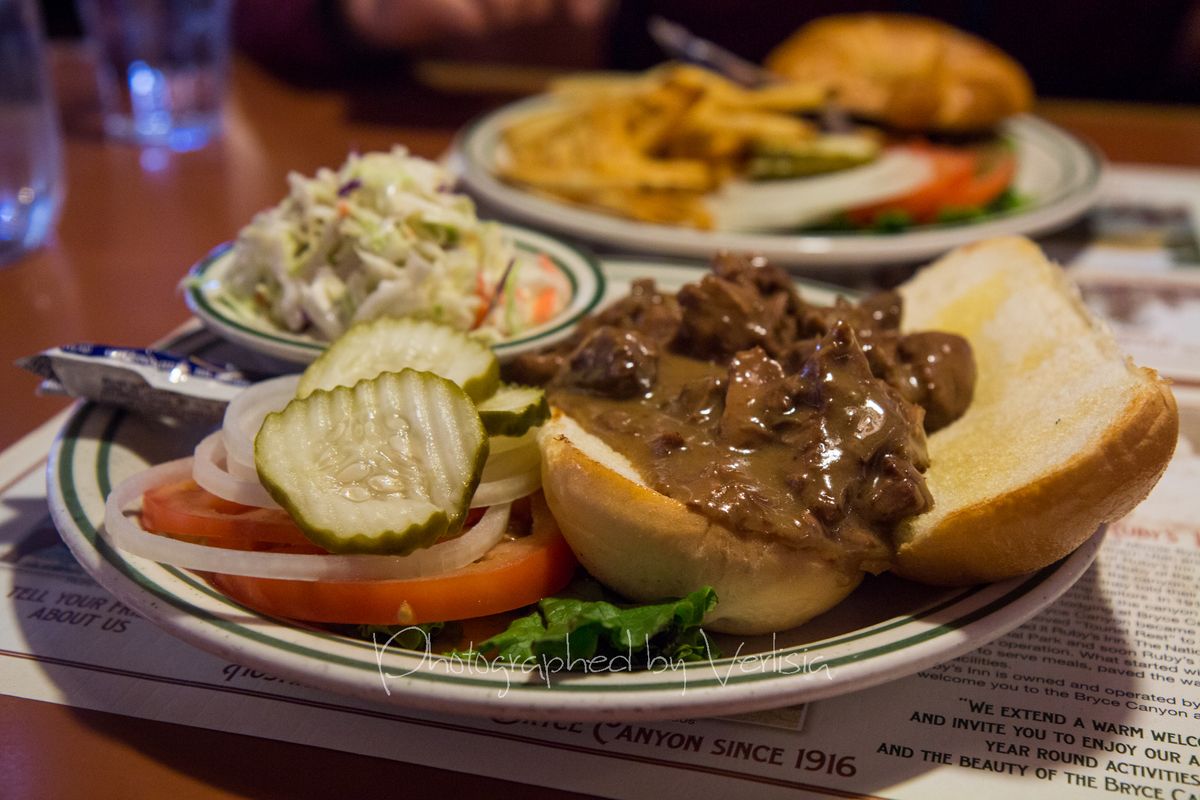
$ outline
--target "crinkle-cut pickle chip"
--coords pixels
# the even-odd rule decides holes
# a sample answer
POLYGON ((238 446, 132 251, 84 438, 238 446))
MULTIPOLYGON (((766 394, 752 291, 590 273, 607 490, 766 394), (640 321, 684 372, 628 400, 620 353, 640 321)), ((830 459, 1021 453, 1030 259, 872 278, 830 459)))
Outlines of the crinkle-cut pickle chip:
POLYGON ((261 481, 273 498, 289 512, 309 540, 335 553, 405 554, 430 545, 462 525, 488 456, 488 437, 473 402, 456 383, 429 372, 406 369, 398 373, 386 372, 348 387, 321 390, 290 402, 283 411, 269 414, 255 440, 255 462, 261 481))
POLYGON ((376 319, 357 323, 336 340, 304 371, 297 389, 297 397, 303 398, 318 389, 328 390, 338 386, 353 386, 360 380, 372 378, 383 372, 399 372, 404 369, 429 371, 448 379, 460 386, 475 401, 492 395, 499 385, 499 363, 490 347, 449 326, 426 320, 392 317, 381 317, 376 319))
POLYGON ((540 388, 511 384, 501 384, 494 394, 478 403, 478 412, 489 435, 518 437, 549 419, 550 412, 544 391, 540 388))

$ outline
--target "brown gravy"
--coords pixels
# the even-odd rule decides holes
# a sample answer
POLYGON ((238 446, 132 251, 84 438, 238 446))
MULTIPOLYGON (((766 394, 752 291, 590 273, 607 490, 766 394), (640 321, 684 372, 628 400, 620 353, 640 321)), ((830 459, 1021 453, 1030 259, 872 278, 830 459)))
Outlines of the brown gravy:
POLYGON ((929 464, 924 430, 947 424, 965 411, 975 382, 970 348, 960 337, 939 333, 899 334, 900 298, 893 293, 827 308, 803 303, 782 273, 752 261, 715 264, 715 273, 671 296, 641 281, 628 297, 586 322, 568 343, 513 363, 510 377, 547 384, 551 403, 630 460, 650 486, 743 537, 772 537, 825 558, 875 572, 886 570, 893 554, 890 532, 898 522, 933 505, 922 474, 929 464))

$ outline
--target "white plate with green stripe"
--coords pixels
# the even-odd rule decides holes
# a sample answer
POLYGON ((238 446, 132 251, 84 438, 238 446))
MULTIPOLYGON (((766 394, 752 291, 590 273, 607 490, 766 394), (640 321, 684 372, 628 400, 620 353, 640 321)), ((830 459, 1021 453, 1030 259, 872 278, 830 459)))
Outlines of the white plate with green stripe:
MULTIPOLYGON (((717 636, 723 657, 687 665, 658 662, 649 670, 629 671, 616 661, 584 673, 557 671, 553 663, 527 669, 509 669, 390 648, 379 651, 371 643, 257 614, 220 595, 200 575, 113 550, 98 533, 104 517, 104 499, 114 484, 152 464, 187 454, 206 431, 170 425, 94 404, 79 405, 53 446, 48 474, 50 510, 64 540, 87 571, 118 598, 181 639, 231 660, 332 691, 390 704, 456 714, 568 720, 672 719, 727 714, 788 705, 842 694, 896 679, 968 652, 1024 622, 1067 590, 1087 570, 1102 540, 1101 531, 1070 557, 1035 574, 1001 583, 963 589, 931 589, 888 577, 870 579, 844 604, 802 628, 746 639, 717 636)), ((610 295, 622 292, 633 277, 655 277, 663 286, 673 287, 697 274, 687 267, 624 260, 605 262, 610 295)), ((175 342, 173 350, 222 360, 220 339, 202 330, 175 342)), ((829 298, 827 289, 807 285, 804 290, 820 301, 829 298)))
MULTIPOLYGON (((328 343, 310 335, 284 330, 264 314, 230 294, 226 277, 233 260, 234 243, 230 242, 217 247, 190 269, 183 283, 184 298, 190 310, 208 327, 222 337, 258 353, 297 364, 308 364, 324 351, 328 343)), ((512 225, 504 225, 518 251, 547 257, 549 263, 563 275, 571 293, 562 310, 551 319, 512 338, 501 340, 492 347, 502 359, 547 345, 566 335, 578 319, 593 309, 604 292, 603 275, 595 258, 585 250, 545 234, 512 225)))

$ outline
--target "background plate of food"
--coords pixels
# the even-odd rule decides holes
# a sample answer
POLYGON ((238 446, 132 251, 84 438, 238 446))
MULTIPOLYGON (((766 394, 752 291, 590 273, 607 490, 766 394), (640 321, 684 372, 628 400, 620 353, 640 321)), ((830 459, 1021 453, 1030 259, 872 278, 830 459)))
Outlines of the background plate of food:
POLYGON ((217 333, 252 350, 293 363, 309 363, 353 323, 384 316, 414 316, 451 325, 489 342, 502 358, 556 340, 597 303, 604 291, 603 276, 590 253, 540 232, 478 219, 471 199, 451 191, 452 178, 435 163, 414 157, 399 148, 391 152, 354 155, 337 170, 322 169, 313 177, 291 174, 289 194, 280 204, 257 215, 235 241, 217 247, 190 270, 183 284, 186 303, 196 316, 217 333))
POLYGON ((549 93, 507 106, 479 120, 464 132, 450 161, 466 189, 497 214, 615 248, 672 255, 703 256, 720 249, 759 252, 786 266, 840 269, 919 260, 979 238, 1013 233, 1034 234, 1067 224, 1094 203, 1103 163, 1094 150, 1064 131, 1027 113, 1033 97, 1023 72, 1006 56, 974 40, 963 59, 979 66, 966 78, 929 73, 925 63, 943 63, 941 58, 913 59, 912 73, 877 86, 875 62, 842 54, 859 52, 865 34, 887 49, 896 35, 920 38, 920 52, 961 54, 960 33, 904 18, 854 17, 845 33, 837 26, 812 47, 810 33, 780 47, 767 63, 787 78, 748 88, 693 65, 668 64, 642 74, 584 74, 556 82, 549 93), (947 98, 936 97, 934 87, 949 87, 947 98), (993 102, 974 102, 973 92, 993 102))
MULTIPOLYGON (((719 655, 690 639, 670 654, 647 658, 641 646, 598 659, 570 653, 514 664, 476 656, 427 653, 425 639, 401 640, 386 631, 374 638, 344 625, 298 623, 254 609, 281 602, 296 610, 310 602, 329 608, 357 595, 362 602, 351 610, 366 610, 372 594, 392 590, 362 575, 361 591, 346 587, 347 570, 375 569, 376 560, 409 556, 313 553, 311 543, 277 540, 274 546, 202 545, 217 534, 207 527, 181 539, 141 532, 172 550, 216 552, 223 561, 318 560, 333 582, 312 575, 306 588, 290 578, 260 577, 238 583, 206 570, 189 569, 135 554, 115 541, 115 524, 135 526, 119 498, 150 467, 189 455, 196 444, 213 439, 209 430, 159 422, 92 403, 78 407, 53 447, 48 475, 52 516, 67 544, 86 569, 121 600, 180 638, 227 658, 311 685, 384 703, 452 713, 570 720, 678 718, 753 710, 826 697, 882 683, 965 653, 1022 623, 1069 588, 1089 566, 1103 537, 1096 521, 1121 509, 1089 501, 1092 491, 1136 501, 1158 473, 1147 458, 1166 458, 1161 445, 1170 432, 1140 438, 1156 444, 1153 455, 1122 439, 1140 468, 1123 475, 1108 469, 1098 481, 1086 478, 1086 491, 1039 482, 1033 502, 1018 489, 1013 499, 1025 531, 1072 531, 1067 542, 1035 566, 1022 562, 1002 580, 989 571, 975 586, 949 588, 921 585, 885 575, 867 579, 846 599, 808 623, 762 636, 760 631, 713 636, 719 655), (1065 519, 1055 515, 1052 500, 1080 496, 1085 508, 1065 519)), ((965 254, 952 265, 963 281, 950 294, 971 296, 979 280, 993 288, 968 308, 964 321, 978 324, 981 302, 996 301, 998 284, 1028 286, 1030 273, 1049 279, 1042 289, 1057 298, 1049 265, 1039 265, 1028 242, 1011 241, 965 254), (1025 261, 1014 278, 1010 266, 1025 261)), ((605 264, 612 297, 650 277, 667 293, 704 275, 702 270, 652 262, 611 260, 605 264)), ((972 429, 991 441, 988 425, 1003 423, 994 412, 997 398, 1041 383, 1006 380, 1001 388, 986 373, 1000 368, 986 331, 979 340, 983 384, 972 429)), ((1039 421, 1064 434, 1066 447, 1075 452, 1077 424, 1056 424, 1057 411, 1022 414, 1023 427, 1008 439, 1045 444, 1039 421)), ((265 537, 271 511, 263 507, 248 516, 215 500, 192 507, 192 513, 219 516, 224 527, 248 525, 265 537)), ((1150 374, 1135 373, 1118 355, 1105 353, 1103 375, 1127 388, 1144 387, 1157 398, 1161 389, 1150 374)), ((584 493, 573 500, 579 508, 555 510, 565 535, 593 511, 613 513, 602 497, 598 505, 584 493)), ((515 560, 488 556, 448 575, 457 587, 481 571, 507 569, 515 560)), ((279 443, 282 458, 295 449, 303 473, 321 472, 324 456, 304 457, 301 436, 285 436, 279 443)), ((220 339, 192 337, 175 345, 210 360, 226 360, 220 339)), ((462 621, 460 645, 468 646, 495 632, 497 620, 462 621)), ((692 593, 665 616, 669 633, 681 615, 699 619, 707 608, 692 593)), ((532 532, 515 534, 515 547, 533 548, 547 523, 533 500, 532 532)), ((356 436, 350 427, 330 421, 330 448, 356 436)), ((802 292, 808 300, 827 304, 834 296, 824 287, 805 285, 802 292)), ((972 448, 980 457, 1009 459, 1011 447, 972 448)), ((393 622, 416 610, 414 595, 389 611, 393 622)), ((1097 372, 1095 359, 1081 357, 1073 345, 1067 348, 1081 371, 1097 372)), ((926 562, 917 547, 909 571, 939 568, 926 562)), ((1046 555, 1045 547, 1010 547, 1001 540, 1004 551, 1046 555)), ((255 447, 252 459, 260 469, 271 465, 260 461, 273 447, 255 447)), ((1068 300, 1050 302, 1074 326, 1068 300)), ((996 313, 1022 313, 1024 303, 997 305, 996 313)), ((985 553, 982 559, 988 569, 1007 560, 985 553)), ((1012 347, 1011 327, 992 343, 1012 347)), ((613 479, 601 475, 594 493, 602 493, 613 479)), ((686 558, 677 572, 686 576, 694 565, 686 558)), ((967 527, 975 531, 988 520, 971 518, 967 527)), ((772 293, 782 291, 777 279, 763 288, 772 293)), ((1039 347, 1049 342, 1032 332, 1029 339, 1039 347)), ((224 465, 233 471, 228 437, 224 465)), ((148 492, 140 514, 145 525, 149 499, 148 492)), ((641 605, 637 624, 645 624, 648 616, 641 605)), ((476 588, 493 595, 494 582, 476 588)), ((316 415, 303 425, 325 425, 316 415)), ((241 480, 255 480, 252 465, 241 480)), ((439 603, 456 603, 459 597, 441 597, 439 603)), ((951 565, 958 554, 941 553, 951 565)), ((963 473, 950 462, 948 475, 963 473)), ((1067 457, 1067 465, 1089 462, 1067 457)), ((374 382, 357 383, 354 393, 374 382)), ((554 482, 544 484, 548 499, 554 482)), ((557 569, 534 570, 543 576, 557 569)), ((1047 400, 1036 388, 1041 406, 1047 400)))

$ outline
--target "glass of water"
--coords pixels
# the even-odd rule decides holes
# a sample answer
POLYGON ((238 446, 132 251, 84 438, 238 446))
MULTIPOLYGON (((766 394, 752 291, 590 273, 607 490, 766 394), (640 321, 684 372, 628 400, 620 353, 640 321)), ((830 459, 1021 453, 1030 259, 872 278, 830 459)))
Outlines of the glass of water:
POLYGON ((229 30, 230 0, 79 0, 78 7, 97 61, 105 133, 111 137, 144 145, 158 145, 181 151, 201 148, 220 132, 229 65, 229 30))
POLYGON ((40 245, 54 228, 62 198, 62 140, 46 62, 36 0, 0 0, 0 265, 8 263, 40 245))

